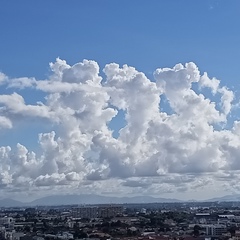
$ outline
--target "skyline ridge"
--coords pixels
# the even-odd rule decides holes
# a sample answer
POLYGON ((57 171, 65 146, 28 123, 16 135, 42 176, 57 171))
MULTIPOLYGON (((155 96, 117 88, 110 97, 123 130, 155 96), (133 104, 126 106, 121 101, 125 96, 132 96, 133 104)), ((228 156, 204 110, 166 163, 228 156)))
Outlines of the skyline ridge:
POLYGON ((198 202, 200 203, 205 202, 240 202, 240 194, 228 195, 216 198, 211 199, 199 200, 195 199, 187 200, 183 200, 167 198, 156 197, 148 196, 121 197, 112 197, 100 195, 92 194, 72 194, 70 195, 55 195, 43 197, 32 201, 19 201, 11 199, 0 199, 0 207, 17 207, 40 206, 48 206, 71 205, 87 205, 110 204, 140 204, 163 203, 171 203, 198 202))

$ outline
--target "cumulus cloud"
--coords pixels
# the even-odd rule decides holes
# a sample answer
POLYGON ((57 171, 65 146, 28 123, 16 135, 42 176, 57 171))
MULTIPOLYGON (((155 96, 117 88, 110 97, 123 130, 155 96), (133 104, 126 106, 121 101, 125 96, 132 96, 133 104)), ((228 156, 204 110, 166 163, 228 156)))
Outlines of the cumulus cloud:
POLYGON ((4 73, 0 72, 0 85, 6 84, 5 83, 8 79, 6 75, 4 73))
POLYGON ((235 97, 234 93, 215 78, 209 78, 206 72, 202 76, 195 63, 178 64, 171 68, 157 68, 151 80, 147 78, 145 74, 128 65, 119 66, 115 63, 108 64, 103 68, 104 78, 99 75, 100 70, 98 64, 94 61, 85 60, 72 66, 68 65, 66 61, 57 58, 55 63, 50 63, 51 73, 46 80, 37 80, 33 78, 16 78, 12 79, 0 73, 0 85, 12 90, 12 94, 0 94, 0 131, 13 131, 18 119, 25 119, 29 125, 32 119, 45 120, 43 124, 48 124, 54 129, 50 132, 39 132, 39 141, 32 145, 39 148, 35 152, 19 143, 0 147, 0 166, 1 170, 0 183, 2 188, 18 188, 27 187, 29 191, 37 187, 42 188, 46 187, 71 186, 72 189, 85 188, 90 185, 99 192, 104 191, 104 185, 110 181, 114 181, 117 186, 127 192, 134 188, 143 193, 158 194, 162 192, 187 191, 193 189, 202 188, 214 182, 221 184, 222 180, 230 174, 235 178, 234 172, 240 169, 238 158, 240 151, 239 137, 240 125, 237 120, 232 127, 222 130, 222 123, 227 124, 235 97), (25 88, 42 91, 46 97, 33 104, 27 105, 19 90, 25 88), (117 115, 120 110, 124 113, 126 125, 120 129, 118 137, 114 137, 109 125, 117 115), (205 89, 210 89, 213 95, 205 94, 205 89), (167 102, 162 101, 163 96, 167 102))
POLYGON ((8 128, 12 128, 12 122, 8 118, 4 116, 0 116, 0 129, 8 128))
POLYGON ((4 117, 8 117, 10 118, 14 116, 31 117, 42 118, 46 118, 53 119, 54 117, 54 112, 47 106, 40 103, 38 103, 35 105, 26 105, 23 97, 17 93, 15 92, 10 95, 0 95, 0 112, 4 117))

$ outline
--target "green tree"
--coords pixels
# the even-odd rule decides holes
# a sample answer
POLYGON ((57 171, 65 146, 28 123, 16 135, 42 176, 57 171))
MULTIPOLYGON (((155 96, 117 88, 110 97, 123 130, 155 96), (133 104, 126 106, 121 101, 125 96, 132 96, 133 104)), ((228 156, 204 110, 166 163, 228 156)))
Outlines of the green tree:
POLYGON ((199 225, 195 225, 193 229, 193 235, 196 237, 198 237, 200 234, 201 227, 199 225))

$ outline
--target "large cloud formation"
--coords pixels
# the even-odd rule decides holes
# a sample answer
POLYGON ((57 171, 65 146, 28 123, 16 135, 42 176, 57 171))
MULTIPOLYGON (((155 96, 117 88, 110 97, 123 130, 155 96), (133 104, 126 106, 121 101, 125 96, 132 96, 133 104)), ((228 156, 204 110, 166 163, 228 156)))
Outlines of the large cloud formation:
POLYGON ((69 189, 90 190, 102 193, 107 190, 112 191, 117 188, 123 192, 157 194, 168 192, 186 191, 205 187, 212 184, 218 183, 221 187, 238 189, 238 173, 240 169, 240 162, 238 157, 240 153, 240 122, 235 120, 230 128, 229 117, 233 107, 234 93, 225 86, 221 86, 220 81, 215 78, 209 78, 207 73, 201 74, 196 65, 191 62, 184 65, 178 64, 171 68, 157 68, 151 81, 145 75, 134 68, 126 65, 122 67, 114 63, 108 64, 103 68, 104 77, 100 77, 100 70, 98 64, 94 61, 85 60, 72 66, 68 65, 65 60, 57 59, 55 63, 50 63, 51 73, 47 80, 37 80, 33 78, 16 78, 12 79, 0 72, 0 85, 12 93, 0 95, 0 131, 13 131, 19 119, 24 119, 28 125, 33 119, 53 127, 51 132, 39 133, 38 151, 34 152, 19 143, 14 146, 0 146, 0 184, 2 191, 30 191, 36 189, 60 189, 66 185, 69 189), (46 97, 31 105, 25 103, 24 96, 20 95, 22 89, 28 89, 43 92, 46 97), (124 112, 125 125, 114 138, 109 125, 114 118, 119 118, 118 112, 124 112))

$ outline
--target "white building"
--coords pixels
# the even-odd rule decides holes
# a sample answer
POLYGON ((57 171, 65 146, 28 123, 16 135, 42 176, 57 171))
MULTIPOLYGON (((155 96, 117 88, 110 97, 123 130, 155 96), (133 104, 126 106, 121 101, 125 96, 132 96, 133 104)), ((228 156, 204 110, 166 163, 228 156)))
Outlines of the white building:
POLYGON ((123 207, 118 205, 102 205, 100 206, 86 206, 74 208, 72 210, 72 214, 73 218, 99 218, 116 217, 117 215, 121 215, 123 211, 123 207))
POLYGON ((225 225, 217 224, 210 224, 212 225, 207 225, 205 226, 206 230, 206 235, 211 236, 220 236, 225 233, 227 232, 226 226, 225 225))
POLYGON ((6 225, 7 223, 7 225, 12 224, 13 224, 14 221, 12 217, 8 217, 6 216, 1 218, 0 219, 0 226, 6 225))
POLYGON ((73 237, 74 239, 73 234, 67 232, 63 232, 58 234, 55 236, 59 239, 73 239, 73 237))

